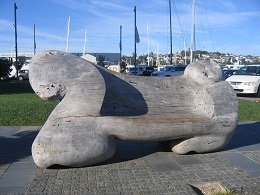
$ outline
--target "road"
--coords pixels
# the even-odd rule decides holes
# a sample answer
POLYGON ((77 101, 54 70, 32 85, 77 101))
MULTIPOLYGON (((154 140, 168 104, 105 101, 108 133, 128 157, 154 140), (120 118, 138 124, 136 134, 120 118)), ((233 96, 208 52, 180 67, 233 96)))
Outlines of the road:
POLYGON ((239 94, 238 97, 238 99, 248 100, 253 101, 259 101, 260 104, 260 98, 257 98, 253 95, 247 95, 239 94))

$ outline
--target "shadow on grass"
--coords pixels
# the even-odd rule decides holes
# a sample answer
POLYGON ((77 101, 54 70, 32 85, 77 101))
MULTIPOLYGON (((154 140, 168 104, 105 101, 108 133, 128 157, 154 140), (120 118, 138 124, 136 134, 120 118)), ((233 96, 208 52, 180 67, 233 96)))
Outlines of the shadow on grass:
POLYGON ((31 147, 34 140, 38 133, 38 131, 23 131, 25 132, 21 132, 10 135, 1 135, 0 138, 0 165, 3 164, 9 164, 9 163, 22 161, 31 156, 31 147))
POLYGON ((13 94, 30 93, 34 93, 33 89, 32 89, 30 84, 28 80, 24 80, 26 81, 18 81, 20 82, 14 81, 1 81, 0 84, 0 95, 13 94))

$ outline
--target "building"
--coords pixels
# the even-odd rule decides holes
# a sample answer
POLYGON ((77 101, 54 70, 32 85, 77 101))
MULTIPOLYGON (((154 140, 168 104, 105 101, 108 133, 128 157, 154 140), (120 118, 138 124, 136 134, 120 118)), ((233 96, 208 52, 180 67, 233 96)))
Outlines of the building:
MULTIPOLYGON (((18 59, 21 59, 28 63, 29 63, 32 58, 34 55, 33 53, 18 53, 18 59)), ((16 61, 16 54, 14 53, 0 53, 0 58, 12 58, 13 62, 16 61)))
POLYGON ((83 55, 80 57, 95 64, 97 63, 96 58, 97 57, 93 57, 95 56, 88 54, 84 54, 86 55, 83 55))
POLYGON ((107 62, 105 64, 111 65, 115 65, 119 64, 120 58, 120 53, 87 53, 83 55, 83 53, 71 53, 78 56, 80 56, 83 58, 94 63, 97 63, 102 60, 103 62, 107 62), (87 54, 91 56, 86 56, 87 54), (93 56, 94 57, 96 58, 94 58, 90 57, 93 56), (85 57, 83 57, 81 56, 85 56, 85 57))
POLYGON ((120 73, 120 66, 118 65, 111 65, 107 67, 109 68, 108 69, 112 71, 120 73))
POLYGON ((120 53, 87 53, 89 54, 95 57, 96 57, 96 61, 100 61, 100 58, 103 58, 103 61, 109 61, 110 63, 110 65, 115 65, 119 64, 120 58, 120 53))
MULTIPOLYGON (((80 56, 85 59, 94 63, 97 63, 101 57, 105 60, 102 61, 109 61, 109 64, 112 65, 116 65, 119 63, 120 59, 120 53, 88 53, 84 55, 81 53, 71 53, 78 56, 80 56), (82 57, 83 56, 85 57, 82 57)), ((18 53, 18 58, 22 58, 28 64, 34 55, 33 53, 18 53)), ((0 58, 12 58, 13 61, 16 61, 16 54, 14 53, 0 53, 0 58)))

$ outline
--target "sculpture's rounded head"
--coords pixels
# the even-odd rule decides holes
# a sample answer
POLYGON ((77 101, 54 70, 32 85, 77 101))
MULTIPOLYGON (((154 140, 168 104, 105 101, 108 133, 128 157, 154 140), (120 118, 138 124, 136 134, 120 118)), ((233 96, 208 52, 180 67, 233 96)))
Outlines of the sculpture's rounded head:
POLYGON ((223 79, 223 75, 221 67, 215 62, 210 62, 202 60, 201 61, 197 61, 190 64, 185 70, 184 75, 190 78, 195 82, 201 84, 210 84, 218 82, 222 80, 223 79))
POLYGON ((79 77, 82 72, 86 71, 86 60, 83 59, 71 54, 59 51, 49 50, 51 51, 43 51, 35 55, 32 60, 30 64, 30 68, 29 77, 30 83, 35 93, 45 100, 62 99, 65 95, 68 87, 72 85, 74 79, 79 77))

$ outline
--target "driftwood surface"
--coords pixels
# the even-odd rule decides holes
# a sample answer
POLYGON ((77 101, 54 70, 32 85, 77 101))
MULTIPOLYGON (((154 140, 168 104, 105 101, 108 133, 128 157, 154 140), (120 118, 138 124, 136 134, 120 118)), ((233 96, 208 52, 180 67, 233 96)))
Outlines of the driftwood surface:
POLYGON ((236 128, 238 119, 238 103, 236 94, 228 82, 222 80, 222 70, 217 64, 204 61, 198 61, 188 66, 183 76, 167 77, 147 77, 135 76, 112 72, 102 67, 93 64, 77 56, 59 51, 43 51, 33 58, 30 65, 30 83, 36 94, 46 100, 58 99, 62 100, 52 112, 33 143, 32 152, 35 163, 40 167, 46 168, 55 164, 74 167, 86 166, 96 164, 111 158, 114 154, 116 149, 114 139, 145 141, 170 141, 172 150, 180 155, 193 151, 200 153, 216 151, 224 147, 230 139, 236 128))

